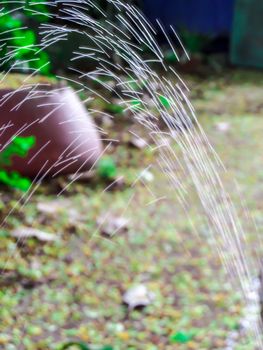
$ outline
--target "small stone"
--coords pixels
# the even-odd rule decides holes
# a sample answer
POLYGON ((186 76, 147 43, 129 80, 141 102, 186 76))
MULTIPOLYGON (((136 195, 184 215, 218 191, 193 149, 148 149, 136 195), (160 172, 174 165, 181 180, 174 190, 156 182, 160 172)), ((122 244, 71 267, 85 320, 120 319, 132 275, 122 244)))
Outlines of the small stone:
POLYGON ((154 180, 154 176, 150 171, 146 169, 146 170, 143 171, 141 175, 142 179, 146 180, 148 182, 152 182, 154 180))
POLYGON ((114 124, 114 123, 111 117, 107 115, 104 115, 102 118, 102 123, 103 127, 108 128, 112 127, 114 124))
POLYGON ((146 148, 147 144, 147 143, 143 138, 137 137, 133 136, 129 142, 129 144, 133 147, 137 148, 138 149, 142 149, 146 148))
POLYGON ((102 217, 98 219, 98 224, 101 228, 101 234, 108 237, 112 237, 117 233, 122 233, 128 230, 128 224, 129 220, 123 217, 113 217, 113 216, 108 218, 102 217))
POLYGON ((7 334, 3 334, 1 335, 0 336, 0 345, 4 345, 10 341, 10 336, 7 334))
POLYGON ((218 122, 216 125, 217 130, 224 133, 225 132, 227 132, 230 128, 230 124, 227 122, 218 122))
POLYGON ((73 203, 69 200, 65 200, 63 197, 63 199, 59 199, 47 202, 38 202, 37 207, 38 211, 46 216, 55 217, 59 214, 65 213, 66 211, 67 217, 72 221, 70 222, 80 221, 82 218, 78 210, 73 207, 73 203))
POLYGON ((154 293, 148 290, 146 286, 142 284, 137 285, 131 288, 126 292, 124 293, 123 298, 123 302, 127 305, 130 310, 132 310, 139 307, 145 307, 148 305, 152 303, 155 297, 154 293))
POLYGON ((39 202, 41 203, 37 203, 37 208, 39 212, 50 215, 54 215, 54 211, 55 212, 59 211, 60 207, 60 206, 50 204, 52 203, 39 202))

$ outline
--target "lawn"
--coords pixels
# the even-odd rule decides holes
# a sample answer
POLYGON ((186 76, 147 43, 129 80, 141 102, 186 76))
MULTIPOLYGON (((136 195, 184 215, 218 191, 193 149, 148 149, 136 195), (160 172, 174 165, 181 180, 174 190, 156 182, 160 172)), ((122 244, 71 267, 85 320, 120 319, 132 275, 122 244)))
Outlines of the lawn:
MULTIPOLYGON (((2 270, 0 285, 0 350, 57 350, 68 341, 79 341, 96 346, 111 345, 114 350, 183 350, 194 349, 198 350, 217 349, 250 350, 255 349, 253 342, 245 333, 243 327, 244 312, 242 299, 238 289, 231 286, 218 256, 216 247, 212 245, 208 230, 200 211, 200 203, 189 180, 185 178, 192 200, 185 214, 165 176, 157 167, 158 151, 152 147, 138 147, 133 146, 131 130, 149 140, 142 127, 118 114, 113 121, 96 119, 108 132, 111 138, 117 138, 120 142, 108 149, 108 155, 117 163, 117 178, 123 178, 105 192, 108 183, 97 175, 74 182, 60 197, 56 195, 70 181, 67 177, 44 181, 27 204, 22 201, 9 213, 22 193, 1 187, 1 217, 4 221, 0 231, 0 266, 2 270), (145 308, 129 308, 123 304, 123 294, 135 285, 144 285, 153 297, 145 308), (54 235, 56 239, 45 242, 35 238, 22 239, 18 243, 11 233, 23 227, 32 227, 54 235), (111 227, 121 217, 125 225, 115 229, 111 227)), ((241 219, 246 229, 249 251, 261 253, 256 232, 252 223, 248 222, 232 184, 235 178, 239 184, 240 193, 260 231, 262 227, 263 187, 262 157, 263 151, 263 112, 262 95, 263 73, 233 70, 208 78, 184 77, 191 90, 191 100, 196 110, 200 122, 228 171, 221 175, 227 189, 233 194, 241 219)))

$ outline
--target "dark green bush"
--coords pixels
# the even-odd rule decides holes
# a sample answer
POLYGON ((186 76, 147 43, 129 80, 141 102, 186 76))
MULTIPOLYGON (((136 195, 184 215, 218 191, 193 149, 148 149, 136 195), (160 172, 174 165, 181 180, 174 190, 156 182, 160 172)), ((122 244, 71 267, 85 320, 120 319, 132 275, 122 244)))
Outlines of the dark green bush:
POLYGON ((17 71, 28 71, 35 69, 39 71, 39 73, 46 75, 50 74, 50 67, 49 58, 46 52, 41 49, 38 45, 38 36, 34 28, 38 27, 36 23, 48 21, 49 17, 49 12, 44 0, 41 4, 39 0, 26 0, 24 6, 21 6, 21 1, 18 2, 14 1, 4 1, 0 9, 0 37, 1 41, 0 54, 0 68, 3 70, 8 70, 12 66, 17 71))

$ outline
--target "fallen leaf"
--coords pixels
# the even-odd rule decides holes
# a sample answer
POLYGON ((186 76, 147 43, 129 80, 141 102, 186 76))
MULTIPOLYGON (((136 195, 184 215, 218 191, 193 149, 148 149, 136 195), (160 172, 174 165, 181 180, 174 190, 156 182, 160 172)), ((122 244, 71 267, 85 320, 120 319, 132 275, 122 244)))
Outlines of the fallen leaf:
POLYGON ((45 214, 52 215, 57 214, 63 207, 62 208, 61 204, 49 202, 39 202, 41 203, 37 203, 37 207, 38 211, 45 214))
POLYGON ((43 242, 48 242, 55 241, 57 238, 57 236, 53 234, 49 233, 39 230, 32 228, 19 228, 21 229, 16 229, 11 232, 11 235, 16 238, 18 239, 31 238, 35 238, 43 242))
POLYGON ((70 200, 66 200, 63 198, 64 199, 59 199, 51 201, 45 202, 38 202, 37 207, 38 211, 44 214, 52 217, 56 216, 61 213, 65 212, 67 213, 67 217, 72 221, 70 222, 78 221, 82 219, 81 215, 78 210, 73 207, 72 208, 72 203, 70 200))

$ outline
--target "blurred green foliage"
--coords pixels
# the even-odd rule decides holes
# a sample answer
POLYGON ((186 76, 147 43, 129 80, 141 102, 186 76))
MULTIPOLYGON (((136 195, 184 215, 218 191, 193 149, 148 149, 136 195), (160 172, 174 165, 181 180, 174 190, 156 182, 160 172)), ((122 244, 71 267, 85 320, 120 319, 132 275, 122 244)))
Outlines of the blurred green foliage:
POLYGON ((29 150, 35 145, 36 141, 36 140, 35 136, 21 137, 23 136, 15 136, 12 141, 0 154, 0 165, 11 165, 11 160, 12 156, 16 155, 20 157, 26 157, 28 153, 29 150))
POLYGON ((105 110, 108 112, 115 114, 119 114, 123 113, 125 108, 122 106, 118 104, 112 103, 111 104, 107 104, 105 107, 105 110))
POLYGON ((109 180, 114 178, 117 174, 117 169, 116 165, 114 161, 111 157, 108 156, 103 158, 98 162, 97 172, 98 170, 98 175, 104 179, 109 180))
POLYGON ((42 75, 50 75, 50 65, 48 56, 38 45, 38 37, 34 29, 37 22, 46 22, 49 18, 49 12, 44 0, 41 3, 37 0, 26 0, 24 6, 19 5, 15 2, 7 2, 0 8, 0 39, 3 44, 0 49, 0 67, 5 70, 9 69, 15 62, 17 70, 24 70, 37 69, 42 75))
POLYGON ((40 22, 43 22, 48 21, 49 15, 49 11, 45 3, 47 1, 43 0, 41 2, 38 0, 26 0, 25 3, 25 8, 24 10, 27 16, 31 16, 35 19, 40 22))
POLYGON ((200 33, 195 33, 186 29, 181 28, 179 32, 180 34, 181 39, 184 44, 186 49, 191 53, 200 53, 209 42, 210 42, 211 38, 209 35, 199 34, 200 33))
MULTIPOLYGON (((91 348, 85 344, 81 342, 68 342, 70 343, 66 343, 61 349, 62 350, 70 349, 71 348, 76 347, 74 348, 78 347, 78 349, 83 350, 91 350, 91 348)), ((97 349, 100 350, 112 350, 114 349, 110 346, 104 346, 104 347, 97 349)))
POLYGON ((18 189, 23 191, 27 191, 31 185, 31 181, 27 178, 21 177, 21 176, 18 172, 12 171, 13 172, 8 172, 5 170, 0 170, 0 182, 15 189, 18 189))
POLYGON ((12 156, 26 157, 30 149, 35 146, 36 140, 34 136, 23 137, 21 136, 17 136, 13 138, 10 144, 6 146, 4 150, 0 154, 0 165, 2 169, 0 169, 0 182, 13 188, 18 189, 23 191, 27 191, 31 185, 31 181, 27 178, 22 177, 19 173, 14 171, 9 172, 3 168, 12 164, 12 156))
POLYGON ((179 332, 178 332, 171 336, 170 340, 172 341, 170 342, 177 343, 185 343, 189 342, 192 338, 193 337, 192 334, 189 334, 185 332, 181 331, 179 332))

